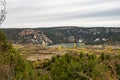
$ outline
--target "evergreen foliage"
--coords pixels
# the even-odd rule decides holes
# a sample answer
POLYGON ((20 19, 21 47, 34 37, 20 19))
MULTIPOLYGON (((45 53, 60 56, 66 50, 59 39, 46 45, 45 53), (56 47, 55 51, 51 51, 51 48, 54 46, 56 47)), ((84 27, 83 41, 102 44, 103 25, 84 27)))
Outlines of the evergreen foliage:
POLYGON ((5 36, 1 30, 0 32, 0 80, 34 80, 32 79, 33 77, 33 69, 32 65, 20 56, 19 52, 14 49, 11 44, 6 41, 5 36))
POLYGON ((120 54, 109 54, 105 53, 99 54, 89 54, 82 53, 74 54, 71 52, 66 53, 65 55, 53 57, 51 60, 47 60, 43 63, 39 64, 39 62, 37 62, 37 67, 35 68, 31 62, 26 61, 23 56, 20 55, 20 52, 19 52, 13 48, 11 44, 6 41, 5 36, 0 30, 0 80, 120 80, 120 54))

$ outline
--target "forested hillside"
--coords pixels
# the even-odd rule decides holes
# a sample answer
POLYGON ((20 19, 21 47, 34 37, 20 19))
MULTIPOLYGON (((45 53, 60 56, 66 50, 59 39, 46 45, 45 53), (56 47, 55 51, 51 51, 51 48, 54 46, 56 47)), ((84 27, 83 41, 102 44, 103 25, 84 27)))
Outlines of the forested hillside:
MULTIPOLYGON (((113 27, 109 28, 101 27, 91 28, 75 27, 57 27, 53 28, 35 28, 31 30, 35 30, 38 31, 38 30, 43 32, 43 34, 45 34, 51 41, 52 39, 53 44, 67 43, 71 43, 80 42, 87 44, 105 44, 103 43, 108 44, 116 44, 116 45, 120 44, 120 30, 119 26, 118 28, 111 28, 113 27)), ((11 42, 16 42, 18 41, 20 36, 19 34, 24 30, 27 30, 25 29, 3 29, 6 34, 8 40, 13 41, 11 42)))

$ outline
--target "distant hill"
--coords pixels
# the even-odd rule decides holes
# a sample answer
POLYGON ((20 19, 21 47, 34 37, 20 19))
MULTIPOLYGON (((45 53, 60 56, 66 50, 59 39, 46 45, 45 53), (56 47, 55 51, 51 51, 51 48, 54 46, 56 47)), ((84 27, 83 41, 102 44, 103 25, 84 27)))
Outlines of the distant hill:
MULTIPOLYGON (((67 43, 72 43, 79 42, 87 44, 109 44, 113 45, 116 44, 120 44, 120 27, 116 28, 110 27, 109 28, 105 27, 92 27, 94 28, 90 27, 92 28, 76 27, 54 27, 50 28, 35 28, 31 30, 37 31, 40 32, 38 31, 42 31, 44 35, 50 39, 48 40, 52 40, 50 41, 54 43, 52 44, 67 43)), ((19 34, 24 30, 27 30, 25 29, 4 29, 2 30, 6 33, 7 39, 13 42, 17 42, 20 38, 22 39, 19 34)))
POLYGON ((52 40, 49 39, 43 32, 39 30, 29 29, 6 29, 4 30, 6 34, 8 40, 14 43, 23 44, 30 44, 28 43, 37 44, 52 44, 53 43, 52 40))

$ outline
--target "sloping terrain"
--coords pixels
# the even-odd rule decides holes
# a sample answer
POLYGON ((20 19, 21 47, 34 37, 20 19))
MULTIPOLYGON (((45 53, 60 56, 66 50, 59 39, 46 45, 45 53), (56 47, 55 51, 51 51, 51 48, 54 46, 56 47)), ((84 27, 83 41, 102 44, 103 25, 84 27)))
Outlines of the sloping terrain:
MULTIPOLYGON (((118 28, 120 27, 116 28, 108 27, 110 28, 104 27, 95 27, 91 28, 75 27, 55 27, 51 28, 34 28, 33 30, 37 32, 42 31, 44 36, 45 34, 53 43, 53 44, 68 43, 73 43, 78 42, 88 44, 90 45, 95 44, 103 44, 118 45, 120 44, 120 28, 118 28)), ((20 33, 25 30, 28 30, 26 29, 4 29, 5 34, 6 32, 7 39, 13 42, 17 42, 18 41, 20 37, 19 33, 20 33)), ((23 41, 21 43, 25 41, 23 39, 23 41)), ((25 36, 24 37, 25 39, 25 36)))
POLYGON ((6 35, 9 41, 14 42, 12 43, 25 44, 31 44, 29 43, 36 44, 52 44, 53 43, 42 31, 38 30, 28 29, 25 29, 23 30, 18 31, 16 30, 14 31, 13 29, 13 32, 8 32, 10 31, 6 32, 7 34, 6 35))

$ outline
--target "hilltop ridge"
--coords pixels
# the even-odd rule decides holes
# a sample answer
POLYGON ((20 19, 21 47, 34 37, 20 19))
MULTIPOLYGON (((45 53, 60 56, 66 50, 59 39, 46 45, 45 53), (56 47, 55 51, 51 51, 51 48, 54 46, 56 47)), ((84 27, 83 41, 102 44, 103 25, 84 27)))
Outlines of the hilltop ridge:
MULTIPOLYGON (((47 36, 47 39, 49 43, 52 43, 53 41, 53 44, 68 43, 72 43, 79 42, 91 45, 92 44, 108 44, 119 45, 120 43, 120 27, 115 27, 117 28, 111 27, 77 27, 73 26, 69 27, 70 26, 66 27, 59 27, 43 28, 33 28, 31 29, 35 31, 33 32, 42 32, 42 35, 47 36)), ((12 41, 12 42, 20 40, 17 38, 20 38, 20 35, 17 35, 21 32, 25 30, 29 30, 27 29, 22 28, 20 29, 3 29, 6 34, 8 40, 12 41)), ((41 44, 41 42, 40 42, 37 44, 41 44)), ((38 38, 41 39, 41 37, 38 38)), ((47 42, 46 40, 45 42, 47 42)), ((25 39, 25 36, 24 37, 25 39)))

